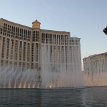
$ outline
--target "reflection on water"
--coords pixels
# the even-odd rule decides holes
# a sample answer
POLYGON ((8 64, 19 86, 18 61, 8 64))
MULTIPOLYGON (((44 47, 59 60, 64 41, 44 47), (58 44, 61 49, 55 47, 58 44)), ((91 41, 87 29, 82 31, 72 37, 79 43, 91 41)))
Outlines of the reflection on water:
POLYGON ((75 89, 0 89, 0 107, 107 107, 107 87, 89 87, 91 88, 75 89))
POLYGON ((82 95, 83 101, 85 107, 107 107, 107 93, 106 95, 107 91, 107 87, 94 87, 92 88, 87 88, 82 91, 82 95))

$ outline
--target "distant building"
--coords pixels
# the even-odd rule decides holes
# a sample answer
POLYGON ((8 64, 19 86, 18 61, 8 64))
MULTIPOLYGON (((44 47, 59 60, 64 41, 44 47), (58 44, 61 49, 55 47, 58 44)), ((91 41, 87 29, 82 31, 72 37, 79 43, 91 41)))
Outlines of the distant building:
POLYGON ((85 85, 88 86, 107 86, 107 52, 99 54, 98 54, 87 57, 83 59, 84 67, 84 77, 85 85))
POLYGON ((87 57, 83 59, 84 69, 85 72, 90 73, 94 73, 107 72, 107 52, 99 54, 98 54, 87 57))
MULTIPOLYGON (((52 75, 48 73, 52 72, 50 73, 57 72, 64 72, 65 76, 67 73, 68 72, 74 72, 72 73, 80 72, 81 70, 81 63, 80 44, 80 38, 74 37, 70 37, 70 32, 60 31, 49 30, 41 29, 40 27, 41 23, 38 21, 37 20, 32 23, 32 27, 30 27, 12 22, 2 18, 0 20, 0 66, 7 66, 21 68, 30 69, 34 69, 37 71, 42 71, 43 78, 48 78, 49 82, 51 81, 53 77, 55 81, 56 80, 60 77, 54 76, 57 74, 54 74, 52 75), (49 75, 48 77, 46 76, 49 75), (50 76, 50 81, 49 79, 50 76)), ((71 78, 70 74, 69 77, 70 78, 71 78)))

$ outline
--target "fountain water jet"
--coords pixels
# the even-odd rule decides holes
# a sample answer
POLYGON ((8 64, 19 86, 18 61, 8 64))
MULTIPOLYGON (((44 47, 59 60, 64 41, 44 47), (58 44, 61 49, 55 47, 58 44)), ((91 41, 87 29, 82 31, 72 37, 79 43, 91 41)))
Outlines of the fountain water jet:
POLYGON ((56 65, 56 69, 53 69, 53 67, 49 65, 47 67, 45 66, 44 70, 39 71, 30 69, 23 69, 15 67, 12 67, 12 68, 8 66, 9 67, 1 67, 0 70, 0 88, 51 88, 49 87, 53 88, 70 87, 79 87, 83 85, 81 81, 80 82, 81 77, 80 79, 80 72, 79 74, 74 72, 70 72, 58 71, 58 65, 56 65))
POLYGON ((37 88, 36 84, 40 85, 39 80, 37 80, 38 76, 39 76, 37 72, 35 71, 37 70, 27 69, 23 69, 15 67, 12 68, 8 66, 9 67, 1 67, 0 70, 0 88, 37 88))

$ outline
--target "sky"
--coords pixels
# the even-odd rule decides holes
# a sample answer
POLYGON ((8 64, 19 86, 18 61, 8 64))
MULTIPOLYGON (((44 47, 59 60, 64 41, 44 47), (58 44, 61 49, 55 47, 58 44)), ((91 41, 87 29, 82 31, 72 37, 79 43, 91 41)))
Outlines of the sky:
POLYGON ((36 19, 40 21, 41 23, 41 29, 45 29, 61 31, 67 31, 71 33, 71 37, 76 37, 81 38, 81 53, 82 59, 90 55, 97 54, 105 52, 107 52, 107 34, 106 36, 103 32, 103 30, 107 25, 107 0, 0 0, 0 18, 3 18, 23 25, 32 26, 32 22, 36 20, 36 19))

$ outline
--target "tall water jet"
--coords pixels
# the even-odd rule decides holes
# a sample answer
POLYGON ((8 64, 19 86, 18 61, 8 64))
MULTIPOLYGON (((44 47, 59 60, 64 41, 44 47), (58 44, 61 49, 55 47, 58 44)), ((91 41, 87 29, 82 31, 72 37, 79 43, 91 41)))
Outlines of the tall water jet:
MULTIPOLYGON (((51 44, 49 45, 46 43, 50 41, 46 40, 48 41, 43 43, 45 44, 42 45, 42 57, 41 55, 42 59, 42 65, 41 69, 42 67, 41 74, 42 82, 41 86, 44 88, 51 88, 68 87, 81 87, 83 86, 83 82, 81 68, 80 52, 79 43, 77 44, 79 45, 71 46, 67 47, 67 46, 54 45, 54 46, 51 44)), ((72 39, 68 39, 68 45, 72 40, 74 41, 75 39, 77 40, 77 38, 74 38, 72 39)), ((79 42, 79 38, 78 40, 79 42)))
POLYGON ((17 68, 10 68, 9 66, 7 67, 1 67, 0 70, 0 88, 39 88, 40 86, 40 80, 39 76, 37 72, 34 71, 36 70, 26 69, 28 70, 24 69, 20 69, 16 67, 17 68))

